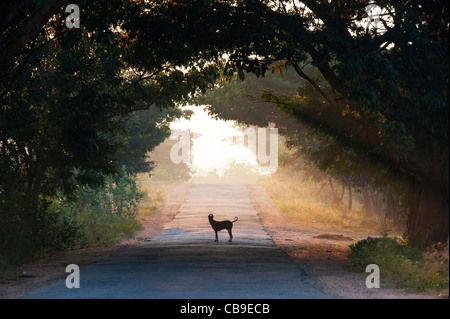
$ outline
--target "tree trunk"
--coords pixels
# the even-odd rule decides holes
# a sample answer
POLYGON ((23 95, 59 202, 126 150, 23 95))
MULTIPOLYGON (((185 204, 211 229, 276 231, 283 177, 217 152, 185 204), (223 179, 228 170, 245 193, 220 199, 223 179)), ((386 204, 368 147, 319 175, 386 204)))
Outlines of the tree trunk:
POLYGON ((449 208, 448 193, 444 194, 442 191, 436 190, 436 185, 432 186, 419 182, 415 179, 411 179, 409 183, 409 192, 408 196, 409 204, 409 214, 407 224, 408 242, 410 246, 421 248, 426 248, 439 242, 443 243, 448 241, 449 235, 449 208))
POLYGON ((337 197, 333 183, 331 177, 328 179, 328 183, 330 187, 332 194, 332 202, 336 202, 334 201, 338 198, 337 197))
POLYGON ((386 221, 387 218, 388 220, 389 203, 388 198, 390 191, 389 193, 389 188, 386 188, 381 194, 381 201, 380 218, 382 221, 386 221))
POLYGON ((342 184, 342 191, 339 201, 339 203, 341 203, 344 197, 345 193, 345 184, 342 184))
POLYGON ((378 188, 374 193, 375 195, 373 199, 374 205, 374 209, 377 215, 380 216, 380 213, 382 209, 382 199, 383 199, 381 191, 378 188), (380 200, 381 198, 381 202, 380 200))
POLYGON ((351 212, 352 210, 352 189, 350 183, 348 183, 348 191, 349 195, 348 204, 348 211, 351 212))
POLYGON ((389 187, 385 192, 385 207, 386 213, 385 218, 395 221, 396 218, 397 220, 397 216, 395 214, 395 208, 394 199, 391 191, 389 187))
POLYGON ((32 185, 30 194, 28 195, 29 205, 29 211, 31 219, 30 222, 32 223, 31 228, 33 234, 37 234, 39 231, 38 227, 39 223, 38 222, 40 218, 39 203, 40 193, 41 193, 42 171, 40 166, 38 163, 38 167, 32 178, 32 185))
POLYGON ((363 199, 363 203, 364 213, 368 216, 373 217, 374 215, 374 208, 370 191, 368 188, 366 183, 365 183, 362 189, 363 199))
POLYGON ((325 186, 326 185, 328 184, 328 178, 322 185, 319 190, 316 196, 318 197, 325 186))
POLYGON ((343 198, 345 189, 343 186, 343 193, 341 194, 339 194, 337 189, 335 188, 331 177, 330 177, 328 181, 329 181, 330 188, 332 192, 332 201, 331 201, 333 206, 338 206, 341 202, 343 198))

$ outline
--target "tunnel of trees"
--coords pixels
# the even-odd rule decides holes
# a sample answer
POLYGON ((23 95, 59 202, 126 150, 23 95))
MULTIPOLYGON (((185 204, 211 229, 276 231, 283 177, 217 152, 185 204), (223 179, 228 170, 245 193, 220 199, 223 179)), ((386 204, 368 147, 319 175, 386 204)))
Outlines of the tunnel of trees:
POLYGON ((15 241, 8 234, 38 234, 51 197, 61 193, 69 198, 82 185, 100 186, 108 174, 120 174, 124 164, 131 174, 152 169, 145 155, 169 135, 167 122, 184 114, 176 106, 195 100, 201 102, 203 94, 233 78, 244 79, 247 73, 262 77, 269 71, 285 78, 276 90, 254 90, 254 96, 270 103, 240 104, 243 115, 227 105, 214 104, 210 112, 251 125, 274 123, 281 128, 291 145, 304 145, 306 136, 298 127, 280 120, 278 110, 297 123, 304 123, 316 136, 316 146, 307 154, 319 170, 333 168, 345 183, 376 183, 406 196, 408 244, 422 248, 448 239, 449 225, 448 152, 448 49, 449 5, 447 1, 380 0, 375 2, 382 14, 374 28, 367 21, 369 1, 318 0, 290 1, 243 0, 232 1, 198 0, 154 1, 109 0, 79 1, 81 27, 68 29, 65 24, 67 2, 62 0, 10 0, 0 3, 0 221, 1 249, 15 241), (365 171, 364 162, 378 163, 375 171, 365 171), (296 78, 302 81, 292 94, 285 89, 293 86, 296 78), (403 182, 399 185, 389 182, 394 177, 403 182))

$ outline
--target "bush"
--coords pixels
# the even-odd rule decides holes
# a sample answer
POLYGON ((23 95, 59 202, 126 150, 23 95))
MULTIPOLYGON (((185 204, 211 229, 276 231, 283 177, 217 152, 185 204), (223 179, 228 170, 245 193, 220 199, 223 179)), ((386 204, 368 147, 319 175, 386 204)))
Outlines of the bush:
POLYGON ((113 176, 109 175, 104 177, 105 183, 103 187, 99 188, 93 188, 86 185, 80 186, 76 194, 76 201, 70 200, 63 201, 62 205, 71 211, 82 215, 86 213, 99 216, 119 216, 128 219, 136 218, 138 204, 144 195, 138 190, 135 180, 126 172, 126 168, 122 166, 122 172, 121 176, 113 176))
POLYGON ((34 258, 42 257, 51 252, 68 249, 75 247, 80 236, 79 232, 81 227, 74 219, 61 213, 50 199, 41 198, 38 207, 38 218, 31 219, 30 217, 23 214, 13 214, 9 211, 3 211, 0 227, 0 252, 2 268, 5 264, 13 267, 28 261, 34 258))
POLYGON ((52 198, 40 198, 38 214, 34 216, 24 213, 19 214, 20 206, 13 202, 0 202, 0 278, 16 266, 33 259, 43 257, 52 252, 107 243, 132 236, 141 226, 136 218, 138 205, 143 195, 139 192, 134 179, 122 168, 122 176, 105 176, 105 186, 100 188, 94 188, 87 186, 80 186, 71 199, 65 198, 61 196, 52 198))
POLYGON ((382 261, 388 260, 399 255, 403 259, 407 259, 413 261, 419 261, 422 257, 420 252, 415 249, 399 243, 398 238, 383 236, 385 237, 376 238, 368 237, 367 239, 361 240, 354 244, 350 245, 349 261, 354 265, 365 269, 368 264, 378 264, 382 261))
POLYGON ((76 247, 78 241, 81 236, 81 231, 82 226, 71 216, 64 215, 61 209, 58 209, 57 205, 47 200, 42 200, 41 209, 42 210, 41 217, 38 222, 38 230, 37 238, 39 241, 39 247, 45 251, 58 251, 70 249, 76 247))
POLYGON ((365 271, 366 266, 370 264, 375 264, 379 266, 381 280, 386 284, 401 288, 407 288, 416 291, 430 291, 428 290, 440 291, 448 288, 449 281, 448 276, 448 259, 432 250, 426 252, 422 252, 406 245, 394 237, 373 238, 369 237, 354 244, 350 245, 350 251, 348 257, 350 262, 360 270, 365 271))
POLYGON ((123 167, 121 177, 105 176, 105 185, 100 188, 94 188, 87 186, 81 186, 76 193, 76 200, 62 200, 59 205, 61 210, 65 211, 65 215, 75 219, 82 227, 82 235, 80 239, 79 246, 84 247, 99 244, 105 244, 120 239, 132 236, 141 227, 140 223, 136 220, 137 208, 143 196, 138 189, 135 180, 126 171, 125 167, 123 167))

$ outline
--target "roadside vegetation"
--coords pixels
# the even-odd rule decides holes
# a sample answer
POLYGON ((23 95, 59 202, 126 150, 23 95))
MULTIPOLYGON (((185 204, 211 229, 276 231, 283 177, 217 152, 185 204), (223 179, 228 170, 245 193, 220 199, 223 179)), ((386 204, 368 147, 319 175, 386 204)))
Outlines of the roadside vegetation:
POLYGON ((298 166, 299 160, 291 161, 295 153, 287 149, 284 144, 280 142, 280 156, 281 162, 277 172, 258 181, 264 188, 269 199, 278 210, 300 221, 306 226, 315 228, 344 231, 351 236, 355 234, 367 236, 371 234, 368 238, 357 241, 349 246, 348 260, 353 269, 358 272, 364 272, 368 264, 375 264, 379 266, 380 272, 381 286, 405 289, 415 292, 425 292, 448 297, 449 289, 449 264, 448 243, 441 243, 425 249, 418 249, 409 245, 405 233, 405 219, 401 205, 396 211, 389 213, 394 219, 387 218, 381 198, 377 204, 376 188, 372 188, 371 192, 375 195, 368 204, 361 188, 355 186, 345 191, 341 181, 323 173, 319 179, 316 171, 306 162, 298 166))
POLYGON ((20 235, 2 230, 5 240, 0 243, 3 254, 0 258, 0 281, 14 278, 20 275, 18 266, 32 260, 47 257, 56 252, 111 244, 124 239, 133 238, 137 231, 141 230, 145 221, 158 209, 164 198, 164 190, 168 187, 166 183, 154 183, 147 174, 139 174, 135 176, 127 173, 126 168, 122 166, 122 176, 104 176, 105 180, 104 186, 97 188, 81 185, 70 199, 64 196, 53 198, 53 201, 42 201, 46 212, 40 224, 42 230, 37 237, 21 233, 20 235))
POLYGON ((444 245, 439 245, 433 248, 423 251, 408 246, 402 238, 384 236, 377 238, 369 237, 354 244, 350 245, 350 251, 348 255, 349 261, 360 271, 364 272, 367 265, 372 264, 378 265, 380 269, 380 274, 381 284, 401 288, 406 288, 413 291, 420 292, 431 292, 448 297, 449 293, 449 267, 448 244, 444 245))
POLYGON ((387 225, 378 221, 376 217, 364 215, 362 205, 358 199, 359 195, 353 194, 352 205, 352 210, 348 210, 348 202, 349 198, 348 194, 344 194, 339 202, 333 202, 332 190, 329 186, 323 187, 323 183, 308 180, 307 176, 304 172, 281 166, 273 176, 263 177, 258 181, 264 188, 269 199, 276 208, 282 212, 301 221, 306 225, 312 227, 329 228, 374 233, 381 232, 387 225))
POLYGON ((449 289, 449 265, 448 242, 425 250, 420 250, 407 245, 407 241, 401 231, 395 228, 390 220, 381 221, 378 217, 365 215, 358 193, 353 195, 353 211, 348 211, 348 196, 344 196, 342 202, 337 205, 331 203, 332 193, 330 189, 323 190, 318 194, 322 184, 304 180, 304 174, 281 167, 274 176, 263 178, 259 182, 264 188, 269 199, 278 210, 300 221, 306 226, 347 232, 351 236, 355 234, 374 234, 367 238, 356 242, 349 246, 348 259, 355 271, 364 273, 367 265, 374 264, 379 265, 381 276, 381 286, 405 289, 415 292, 425 292, 448 297, 449 289))
POLYGON ((135 178, 123 167, 119 176, 106 175, 104 185, 96 188, 85 185, 79 187, 70 198, 61 194, 51 199, 41 199, 40 206, 42 214, 37 222, 40 230, 36 235, 24 232, 19 232, 15 229, 1 229, 2 239, 0 246, 0 278, 14 277, 16 267, 25 262, 48 256, 55 252, 109 244, 119 240, 132 237, 141 227, 141 210, 145 211, 145 215, 153 211, 152 200, 149 196, 138 189, 135 178))

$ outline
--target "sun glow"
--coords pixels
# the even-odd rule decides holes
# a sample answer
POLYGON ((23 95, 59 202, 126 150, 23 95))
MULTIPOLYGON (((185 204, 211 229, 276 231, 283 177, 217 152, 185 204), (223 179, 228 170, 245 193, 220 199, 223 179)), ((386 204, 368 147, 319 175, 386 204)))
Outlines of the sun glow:
POLYGON ((190 119, 183 118, 176 121, 172 122, 170 126, 172 130, 190 130, 192 142, 191 151, 192 155, 191 160, 191 167, 195 172, 194 174, 199 176, 208 174, 210 172, 216 172, 220 177, 232 164, 240 164, 256 170, 258 164, 256 160, 256 155, 246 147, 233 142, 233 137, 242 136, 242 132, 236 127, 235 121, 226 121, 212 118, 202 106, 186 106, 185 108, 194 111, 190 119))

